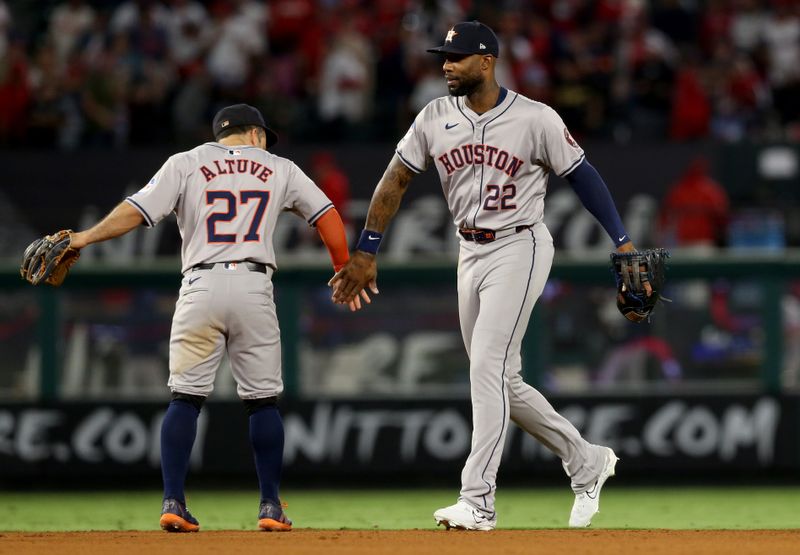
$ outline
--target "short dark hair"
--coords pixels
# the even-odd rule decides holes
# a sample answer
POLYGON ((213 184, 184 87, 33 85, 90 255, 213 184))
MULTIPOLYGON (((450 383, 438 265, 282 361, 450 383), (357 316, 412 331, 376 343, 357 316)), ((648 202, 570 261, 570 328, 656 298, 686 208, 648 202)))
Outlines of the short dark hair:
POLYGON ((236 126, 224 129, 216 136, 216 140, 218 141, 232 135, 236 135, 246 133, 254 129, 259 129, 259 136, 265 133, 264 129, 260 126, 256 125, 244 125, 242 126, 236 126))

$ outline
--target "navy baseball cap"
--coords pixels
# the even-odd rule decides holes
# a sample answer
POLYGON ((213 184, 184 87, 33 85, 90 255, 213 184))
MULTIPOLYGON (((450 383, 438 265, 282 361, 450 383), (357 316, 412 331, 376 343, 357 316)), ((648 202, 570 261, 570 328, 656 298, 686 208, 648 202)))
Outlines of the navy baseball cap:
POLYGON ((459 22, 449 30, 442 46, 428 49, 427 52, 436 53, 450 53, 468 55, 477 54, 499 56, 499 42, 491 28, 478 21, 459 22))
POLYGON ((232 127, 241 126, 258 126, 263 128, 266 132, 267 148, 278 142, 278 135, 266 125, 265 121, 260 111, 255 107, 245 104, 235 104, 221 109, 215 116, 213 120, 212 127, 215 138, 224 130, 232 127))

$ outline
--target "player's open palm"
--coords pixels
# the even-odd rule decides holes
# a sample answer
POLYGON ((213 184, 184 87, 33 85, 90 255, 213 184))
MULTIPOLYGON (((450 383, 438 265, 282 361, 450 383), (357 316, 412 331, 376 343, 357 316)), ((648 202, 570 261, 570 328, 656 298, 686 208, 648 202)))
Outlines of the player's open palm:
POLYGON ((377 267, 374 255, 359 251, 355 251, 347 263, 329 280, 328 285, 333 288, 332 299, 336 304, 348 304, 353 312, 361 308, 361 299, 366 303, 372 302, 366 289, 368 287, 373 294, 379 294, 376 281, 377 273, 377 267))

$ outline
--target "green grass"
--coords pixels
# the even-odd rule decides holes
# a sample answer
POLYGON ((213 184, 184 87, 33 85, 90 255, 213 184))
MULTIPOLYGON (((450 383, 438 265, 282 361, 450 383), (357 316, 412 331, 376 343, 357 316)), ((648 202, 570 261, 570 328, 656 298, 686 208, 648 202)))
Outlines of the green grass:
MULTIPOLYGON (((594 518, 593 528, 647 529, 652 528, 685 529, 782 529, 800 527, 800 487, 742 488, 613 488, 613 481, 603 492, 601 513, 594 518)), ((160 508, 160 491, 140 492, 66 493, 0 493, 0 531, 135 530, 156 530, 160 508)), ((282 497, 290 504, 287 511, 297 528, 348 529, 434 529, 432 511, 455 501, 456 492, 449 490, 341 490, 299 491, 285 490, 282 497)), ((565 526, 573 498, 568 489, 521 489, 501 488, 497 500, 499 528, 516 529, 560 528, 565 526)), ((254 530, 257 513, 257 492, 223 491, 194 491, 188 498, 189 506, 205 530, 254 530)))

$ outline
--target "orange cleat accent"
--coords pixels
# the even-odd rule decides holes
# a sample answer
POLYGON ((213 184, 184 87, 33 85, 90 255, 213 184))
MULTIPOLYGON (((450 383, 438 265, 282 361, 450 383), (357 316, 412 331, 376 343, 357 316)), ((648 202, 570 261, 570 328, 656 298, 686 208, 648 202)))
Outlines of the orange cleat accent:
POLYGON ((161 515, 160 522, 160 527, 167 532, 179 532, 183 533, 190 532, 198 532, 200 528, 199 524, 194 524, 175 514, 166 513, 161 515))
POLYGON ((277 503, 270 500, 260 502, 258 528, 264 531, 279 531, 286 532, 292 530, 292 521, 286 515, 283 510, 287 505, 281 501, 277 503))
POLYGON ((259 519, 258 525, 261 530, 268 531, 292 531, 292 526, 291 522, 287 523, 282 522, 269 518, 259 519))

